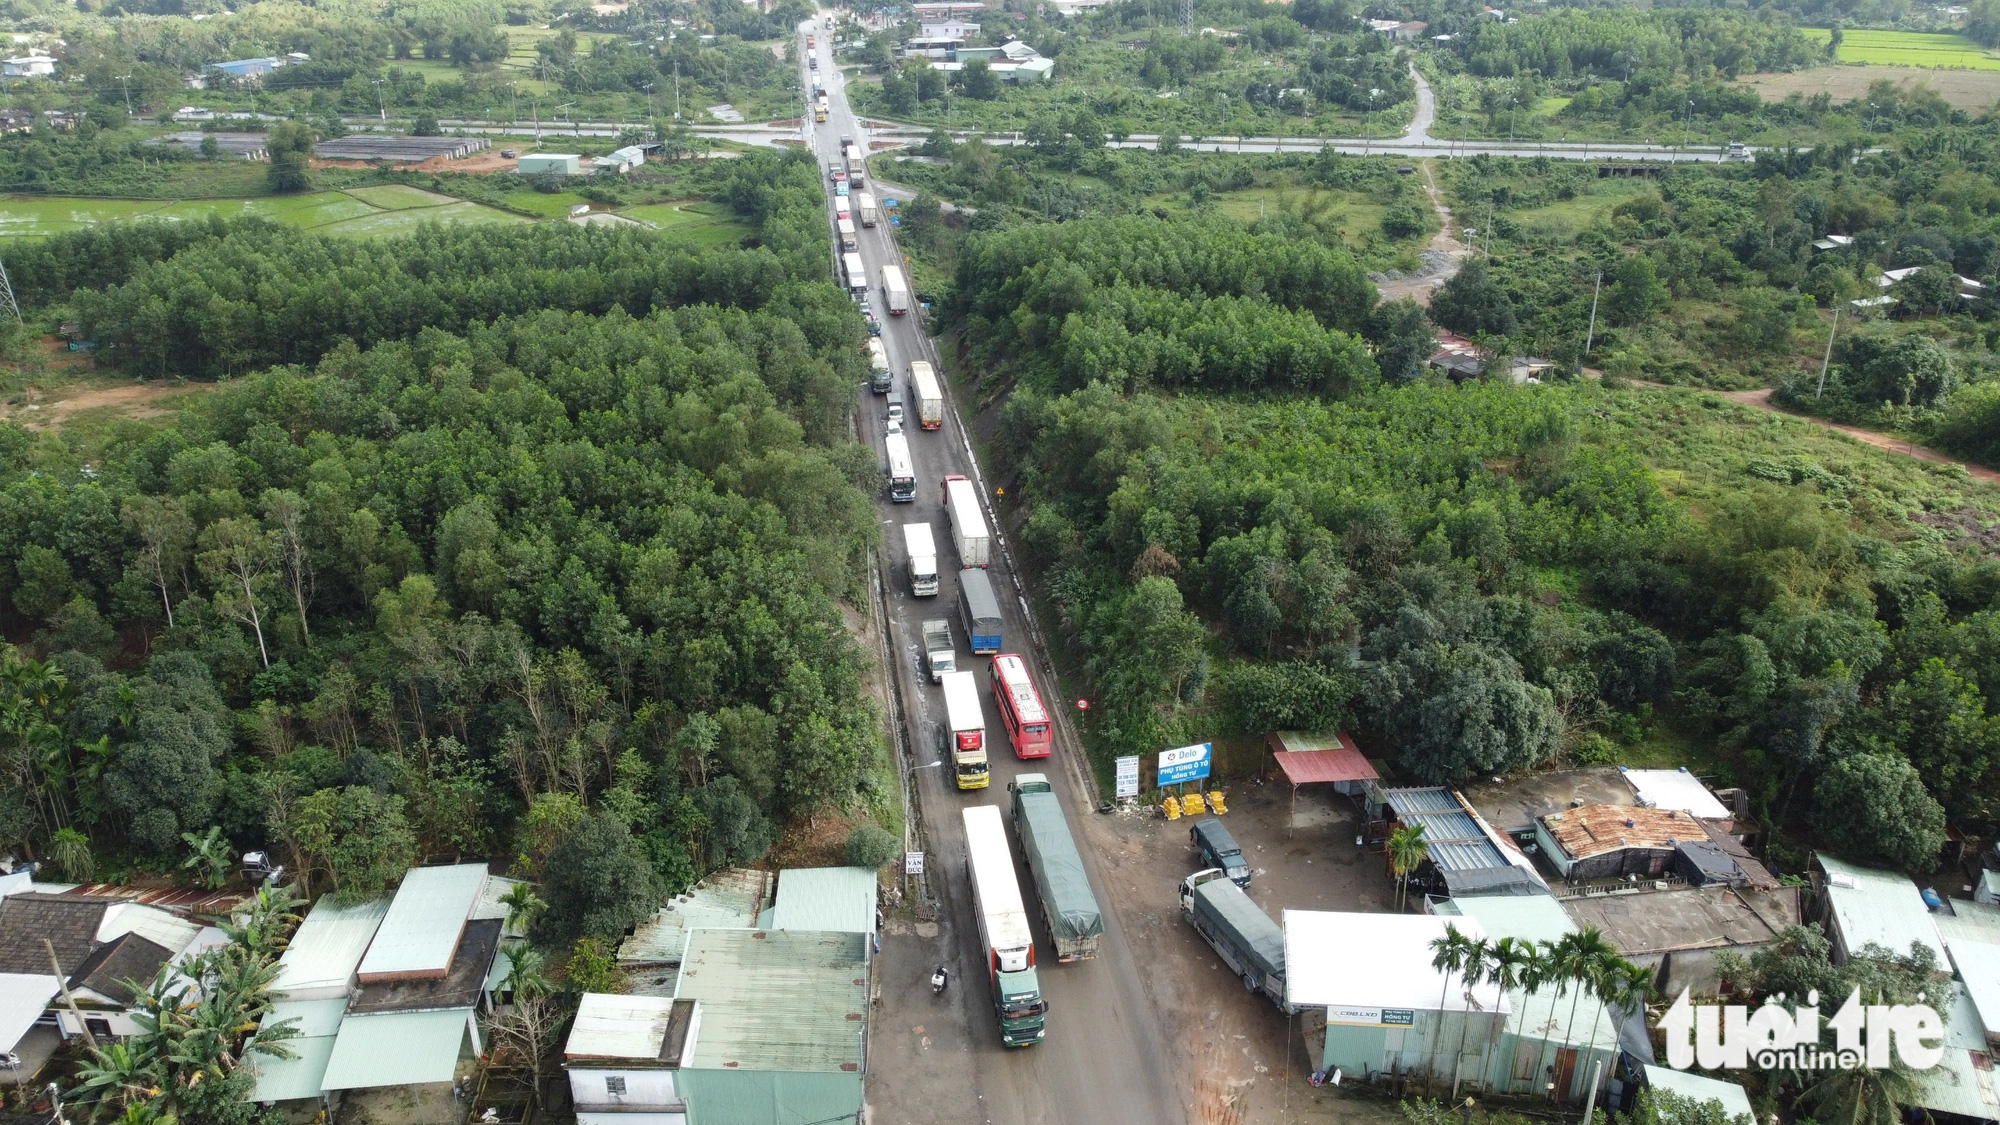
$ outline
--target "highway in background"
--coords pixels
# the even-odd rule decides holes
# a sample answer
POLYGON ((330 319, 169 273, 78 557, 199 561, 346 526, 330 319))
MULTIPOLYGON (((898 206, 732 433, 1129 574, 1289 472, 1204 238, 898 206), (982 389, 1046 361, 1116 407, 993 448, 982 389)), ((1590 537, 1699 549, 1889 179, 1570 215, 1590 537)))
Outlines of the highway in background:
MULTIPOLYGON (((883 543, 881 573, 908 751, 912 798, 927 828, 929 886, 938 903, 936 924, 893 925, 884 938, 879 974, 881 1001, 873 1019, 866 1071, 870 1123, 1076 1123, 1080 1125, 1176 1125, 1187 1120, 1160 1030, 1118 920, 1106 911, 1107 932, 1098 958, 1070 965, 1056 964, 1010 821, 1009 832, 1030 913, 1036 915, 1041 988, 1050 1005, 1045 1042, 1028 1049, 1001 1048, 973 912, 961 809, 976 804, 1008 805, 1007 782, 1023 771, 1050 773, 1072 825, 1090 813, 1081 776, 1082 750, 1059 723, 1055 756, 1027 764, 1014 759, 985 681, 991 659, 970 656, 955 609, 957 560, 942 506, 942 477, 957 473, 974 479, 991 499, 948 392, 945 427, 929 433, 917 427, 908 378, 910 361, 937 358, 915 310, 908 316, 888 316, 881 292, 881 268, 901 261, 886 214, 876 227, 858 229, 858 246, 872 281, 870 300, 883 325, 882 338, 911 420, 907 431, 918 482, 916 502, 898 505, 878 497, 883 543), (937 729, 944 712, 941 694, 920 670, 920 622, 931 617, 951 617, 960 667, 979 676, 992 775, 990 789, 960 793, 938 748, 937 729), (928 520, 939 545, 940 593, 935 599, 910 596, 900 524, 928 520), (943 998, 934 997, 926 980, 939 962, 951 967, 953 982, 943 998)), ((814 126, 809 112, 799 132, 818 155, 823 180, 844 136, 867 150, 871 139, 851 111, 823 21, 799 34, 815 36, 819 70, 803 75, 809 92, 816 76, 829 94, 829 121, 814 126)), ((1005 650, 1026 655, 1044 700, 1055 708, 1047 654, 1032 642, 1011 558, 996 549, 991 575, 1005 615, 1005 650)), ((884 398, 861 390, 862 438, 882 456, 884 398)), ((1086 851, 1085 864, 1107 907, 1102 864, 1086 851)), ((834 197, 828 184, 829 230, 834 197)))

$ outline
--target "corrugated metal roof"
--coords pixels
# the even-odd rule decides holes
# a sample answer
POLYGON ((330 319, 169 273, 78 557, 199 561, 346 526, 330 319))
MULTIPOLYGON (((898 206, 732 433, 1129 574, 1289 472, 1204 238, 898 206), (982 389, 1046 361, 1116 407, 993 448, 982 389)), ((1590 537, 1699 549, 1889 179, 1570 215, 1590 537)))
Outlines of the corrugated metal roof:
POLYGON ((792 931, 696 930, 691 933, 676 989, 677 998, 700 1000, 703 1016, 690 1067, 759 1070, 858 1072, 862 1064, 868 1000, 867 937, 861 933, 792 931))
POLYGON ((1956 940, 1962 940, 2000 944, 2000 906, 1951 899, 1952 914, 1932 914, 1932 920, 1947 948, 1956 940))
MULTIPOLYGON (((1330 748, 1274 752, 1274 758, 1292 785, 1326 782, 1377 781, 1380 776, 1359 749, 1352 746, 1337 744, 1330 748)), ((1279 732, 1277 737, 1289 746, 1293 737, 1304 738, 1293 732, 1279 732)))
POLYGON ((1476 920, 1490 938, 1497 939, 1510 937, 1530 942, 1555 941, 1576 931, 1577 927, 1559 901, 1547 895, 1489 895, 1485 896, 1456 896, 1441 903, 1439 913, 1445 915, 1447 906, 1458 915, 1476 920))
POLYGON ((1725 1113, 1733 1118, 1741 1114, 1754 1123, 1757 1119, 1746 1092, 1740 1084, 1650 1064, 1645 1066, 1648 1086, 1683 1096, 1698 1102, 1714 1101, 1720 1104, 1725 1113))
POLYGON ((1711 793, 1702 782, 1684 767, 1676 770, 1652 769, 1635 769, 1620 767, 1620 772, 1632 787, 1641 805, 1654 808, 1680 811, 1696 817, 1723 820, 1731 819, 1734 813, 1711 793))
POLYGON ((655 917, 639 925, 619 949, 618 960, 628 964, 677 964, 681 958, 689 929, 749 928, 758 925, 758 913, 764 908, 769 874, 755 869, 728 869, 713 873, 656 913, 655 917))
POLYGON ((1692 840, 1706 840, 1706 834, 1694 819, 1678 810, 1636 806, 1593 804, 1548 814, 1541 818, 1544 829, 1571 857, 1582 859, 1631 848, 1672 851, 1676 844, 1692 840))
POLYGON ((1911 1073, 1916 1092, 1912 1103, 1935 1112, 1955 1114, 1973 1120, 2000 1119, 2000 1073, 1992 1069, 1980 1017, 1971 999, 1957 982, 1952 982, 1947 1003, 1939 1008, 1946 1022, 1943 1058, 1937 1067, 1911 1073))
POLYGON ((875 929, 877 885, 877 871, 856 867, 803 868, 780 871, 771 928, 782 930, 873 933, 875 929))
POLYGON ((326 1091, 447 1082, 452 1080, 466 1038, 471 1008, 352 1015, 343 1019, 321 1085, 326 1091))
POLYGON ((296 1057, 280 1058, 246 1049, 243 1062, 257 1075, 250 1101, 269 1103, 319 1098, 330 1058, 337 1042, 333 1035, 312 1037, 298 1037, 284 1041, 284 1047, 296 1057))
POLYGON ((11 1051, 44 1012, 60 988, 61 982, 54 975, 38 974, 0 973, 0 1051, 11 1051))
POLYGON ((450 967, 451 957, 488 875, 485 864, 459 865, 412 869, 407 872, 357 970, 362 977, 393 974, 442 974, 450 967))
POLYGON ((1382 795, 1396 815, 1405 824, 1423 826, 1430 862, 1443 873, 1510 867, 1509 862, 1452 792, 1444 788, 1384 789, 1382 795))
POLYGON ((295 1019, 299 1037, 336 1036, 347 1007, 347 1000, 343 997, 309 1000, 283 1000, 275 1002, 262 1022, 267 1027, 287 1019, 295 1019))
POLYGON ((662 997, 584 993, 564 1050, 568 1058, 602 1058, 658 1061, 667 1039, 676 1001, 672 998, 662 997))
POLYGON ((336 989, 344 994, 390 906, 386 898, 342 906, 329 895, 314 905, 294 934, 279 962, 279 972, 271 991, 280 995, 336 989))
POLYGON ((1983 1027, 1987 1040, 2000 1040, 2000 944, 1962 940, 1949 941, 1952 962, 1965 986, 1983 1027))
POLYGON ((1907 954, 1913 942, 1932 948, 1941 971, 1950 964, 1936 925, 1914 882, 1899 873, 1857 866, 1822 855, 1818 858, 1827 876, 1827 895, 1835 922, 1848 954, 1858 954, 1865 944, 1877 944, 1897 955, 1907 954))
POLYGON ((1416 915, 1284 910, 1287 1002, 1293 1005, 1432 1010, 1504 1012, 1505 999, 1496 985, 1484 984, 1466 990, 1461 973, 1446 974, 1433 967, 1431 941, 1444 936, 1449 925, 1467 938, 1480 939, 1486 935, 1476 919, 1416 915))
POLYGON ((131 902, 121 902, 108 909, 98 928, 98 940, 108 942, 129 933, 135 934, 177 954, 191 945, 203 929, 200 925, 162 910, 131 902))
POLYGON ((1619 1046, 1616 1020, 1609 1016, 1603 1006, 1586 992, 1581 995, 1573 989, 1565 993, 1552 985, 1532 992, 1519 989, 1509 991, 1507 1030, 1519 1036, 1567 1046, 1613 1051, 1619 1046))
POLYGON ((47 884, 35 889, 83 897, 116 899, 138 903, 178 914, 218 918, 227 918, 236 906, 253 896, 240 888, 220 891, 180 888, 139 888, 114 884, 47 884))

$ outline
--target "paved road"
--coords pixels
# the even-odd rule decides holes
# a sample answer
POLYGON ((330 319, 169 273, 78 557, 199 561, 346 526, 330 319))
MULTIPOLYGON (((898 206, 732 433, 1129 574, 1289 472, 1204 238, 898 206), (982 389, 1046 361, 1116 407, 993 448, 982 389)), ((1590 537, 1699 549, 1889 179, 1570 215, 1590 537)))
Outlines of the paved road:
MULTIPOLYGON (((919 484, 915 503, 878 505, 884 532, 884 578, 906 728, 916 762, 914 792, 930 830, 927 861, 940 905, 938 922, 924 933, 897 921, 885 937, 880 973, 882 1002, 872 1026, 867 1089, 870 1122, 1073 1123, 1080 1125, 1180 1125, 1187 1120, 1155 1014, 1147 1001, 1122 926, 1110 915, 1101 954, 1092 961, 1065 966, 1054 963, 1040 919, 1042 987, 1051 1007, 1044 1044, 1011 1052, 1000 1047, 968 885, 961 810, 973 804, 1006 804, 1006 783, 1020 772, 1050 772, 1072 821, 1086 814, 1072 770, 1082 751, 1062 732, 1054 758, 1027 765, 1013 759, 983 682, 991 661, 966 654, 964 630, 954 622, 962 667, 980 675, 992 764, 991 789, 957 792, 933 740, 943 710, 942 695, 917 669, 921 619, 955 616, 955 559, 941 502, 941 479, 954 472, 980 479, 956 411, 948 410, 944 429, 908 433, 919 484), (900 524, 929 520, 941 547, 942 591, 936 599, 910 597, 900 524), (952 967, 953 982, 943 999, 933 997, 925 981, 940 961, 952 967)), ((858 230, 858 250, 868 267, 886 349, 912 415, 916 409, 905 383, 911 360, 937 357, 915 316, 886 316, 878 283, 882 266, 900 260, 886 219, 876 227, 858 230)), ((866 148, 870 140, 851 112, 823 30, 815 31, 830 104, 829 121, 816 127, 808 120, 797 134, 812 142, 824 167, 845 135, 866 148)), ((1005 610, 1006 649, 1028 655, 1039 686, 1048 690, 1047 657, 1031 643, 1014 573, 1003 556, 990 571, 1005 610)), ((882 399, 863 392, 867 439, 880 453, 882 399)), ((1105 876, 1098 856, 1086 855, 1086 867, 1101 887, 1105 876)), ((1032 884, 1023 889, 1036 912, 1032 884)))
POLYGON ((1435 120, 1436 100, 1431 86, 1413 62, 1408 69, 1414 83, 1416 106, 1411 123, 1402 135, 1401 140, 1407 143, 1430 143, 1429 129, 1435 120))

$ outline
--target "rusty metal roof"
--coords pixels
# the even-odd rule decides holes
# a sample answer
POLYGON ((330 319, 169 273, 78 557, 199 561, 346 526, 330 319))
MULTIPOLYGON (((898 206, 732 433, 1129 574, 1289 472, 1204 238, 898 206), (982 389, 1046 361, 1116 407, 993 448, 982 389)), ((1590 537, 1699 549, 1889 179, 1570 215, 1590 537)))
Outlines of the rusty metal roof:
POLYGON ((1581 859, 1629 848, 1672 850, 1679 842, 1707 841, 1707 835, 1697 820, 1684 812, 1640 806, 1599 804, 1585 806, 1546 815, 1540 819, 1548 834, 1573 858, 1581 859))

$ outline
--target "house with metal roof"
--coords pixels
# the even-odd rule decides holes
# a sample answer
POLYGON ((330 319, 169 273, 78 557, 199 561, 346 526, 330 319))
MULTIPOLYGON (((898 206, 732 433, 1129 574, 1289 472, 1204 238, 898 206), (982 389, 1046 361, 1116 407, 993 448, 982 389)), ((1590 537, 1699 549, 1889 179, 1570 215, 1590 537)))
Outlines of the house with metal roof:
POLYGON ((1945 1021, 1944 1053, 1937 1067, 1912 1073, 1914 1095, 1910 1103, 1936 1114, 1969 1121, 1990 1121, 2000 1118, 2000 1073, 1993 1069, 1989 1045, 1977 1007, 1964 985, 1953 981, 1936 1008, 1945 1021))
POLYGON ((2000 906, 1950 899, 1947 912, 1933 913, 1932 918, 1950 958, 1952 967, 1964 985, 1990 1046, 2000 1048, 2000 906))
MULTIPOLYGON (((752 929, 771 902, 772 873, 756 869, 736 868, 715 871, 659 909, 654 917, 640 924, 618 949, 618 960, 623 967, 679 965, 690 929, 752 929)), ((673 982, 667 981, 669 993, 673 982)))
MULTIPOLYGON (((1559 1081, 1567 1101, 1586 1096, 1592 1073, 1599 1075, 1599 1091, 1603 1091, 1614 1073, 1620 1045, 1619 1028, 1624 1019, 1591 997, 1563 991, 1552 985, 1535 990, 1508 989, 1505 1022, 1497 1037, 1479 1052, 1476 1066, 1468 1064, 1461 1073, 1465 1079, 1495 1093, 1534 1094, 1543 1092, 1550 1081, 1559 1081)), ((1477 924, 1491 941, 1509 938, 1532 944, 1557 941, 1579 929, 1555 898, 1541 895, 1458 897, 1426 904, 1428 911, 1454 926, 1461 917, 1477 924)))
POLYGON ((1718 875, 1708 867, 1725 862, 1733 868, 1727 857, 1716 858, 1707 847, 1707 834, 1695 818, 1679 810, 1602 804, 1593 804, 1544 815, 1535 822, 1534 840, 1559 874, 1573 883, 1632 875, 1655 879, 1670 872, 1684 844, 1699 843, 1705 851, 1690 862, 1705 875, 1718 875))
POLYGON ((1951 962, 1939 935, 1938 926, 1915 883, 1900 873, 1854 865, 1823 854, 1815 855, 1816 881, 1826 904, 1826 925, 1836 961, 1843 961, 1872 944, 1897 955, 1907 954, 1913 945, 1929 949, 1934 954, 1940 975, 1949 975, 1951 962))
POLYGON ((876 930, 878 875, 874 869, 855 867, 784 869, 779 873, 775 903, 767 928, 781 930, 843 932, 873 935, 876 930))
POLYGON ((1417 875, 1417 885, 1451 896, 1474 894, 1547 894, 1547 885, 1530 860, 1511 839, 1492 829, 1458 792, 1443 788, 1383 788, 1371 786, 1367 800, 1371 836, 1384 839, 1396 824, 1422 826, 1429 856, 1417 875))
POLYGON ((831 1121, 858 1114, 862 1105, 864 1050, 869 1008, 868 936, 857 932, 697 930, 690 933, 676 988, 676 999, 699 1002, 700 1026, 676 1073, 676 1087, 694 1120, 707 1125, 791 1125, 796 1122, 831 1121))
POLYGON ((358 968, 391 904, 387 898, 342 905, 331 895, 322 897, 305 916, 279 960, 279 973, 272 986, 272 993, 292 1002, 345 997, 355 984, 358 968))
MULTIPOLYGON (((211 947, 228 943, 222 931, 158 909, 119 898, 33 890, 10 894, 0 901, 0 1002, 0 1010, 24 1013, 37 1003, 47 1008, 59 986, 50 961, 59 965, 82 1021, 66 1010, 50 1009, 45 1021, 63 1039, 88 1031, 103 1040, 135 1035, 134 1006, 140 996, 130 981, 150 982, 159 972, 211 947)), ((30 1020, 2 1050, 12 1049, 36 1020, 30 1020)))
POLYGON ((276 1001, 263 1023, 273 1026, 290 1019, 298 1034, 283 1043, 291 1058, 256 1052, 254 1035, 246 1046, 244 1062, 258 1077, 249 1099, 266 1105, 312 1099, 328 1102, 322 1083, 347 1005, 345 996, 276 1001))
POLYGON ((565 1048, 566 1069, 579 1125, 678 1125, 686 1120, 687 1105, 677 1087, 676 1076, 699 1039, 701 1008, 698 1000, 590 993, 583 996, 565 1048))

